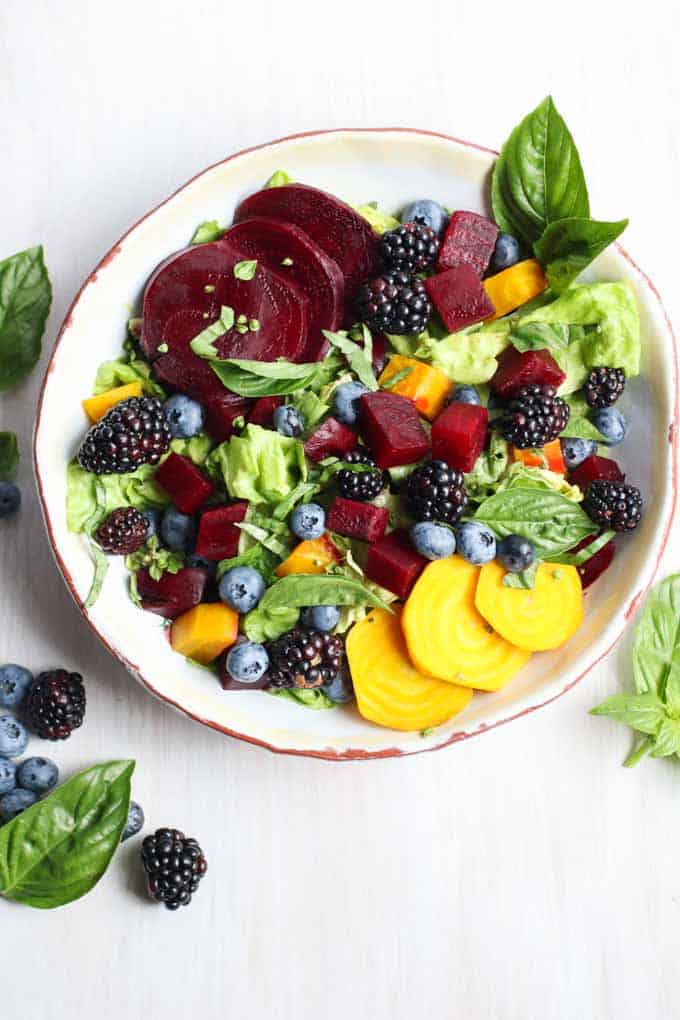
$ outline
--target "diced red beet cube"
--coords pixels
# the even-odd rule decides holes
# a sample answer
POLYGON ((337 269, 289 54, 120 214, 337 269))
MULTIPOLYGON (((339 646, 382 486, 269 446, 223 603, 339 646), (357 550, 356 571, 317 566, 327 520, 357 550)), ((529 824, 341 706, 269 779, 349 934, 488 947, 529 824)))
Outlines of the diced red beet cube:
POLYGON ((226 663, 229 649, 218 658, 216 663, 218 670, 219 681, 224 690, 231 691, 261 690, 269 686, 270 680, 267 672, 258 680, 254 682, 245 682, 234 679, 229 673, 226 668, 226 663))
POLYGON ((415 462, 422 459, 429 450, 429 441, 421 422, 416 408, 412 401, 400 395, 384 391, 365 393, 359 400, 359 414, 362 434, 378 466, 382 469, 415 462))
POLYGON ((433 423, 431 437, 433 459, 444 460, 451 467, 466 473, 472 470, 485 445, 488 427, 488 412, 486 408, 477 405, 454 402, 447 407, 433 423))
POLYGON ((592 482, 599 479, 617 482, 625 482, 625 476, 621 471, 618 465, 613 459, 592 455, 571 471, 569 477, 571 482, 576 485, 584 492, 592 482))
POLYGON ((190 515, 196 512, 214 492, 214 487, 212 483, 199 468, 189 459, 172 452, 158 469, 155 475, 155 480, 165 490, 182 513, 190 515))
POLYGON ((386 508, 378 507, 368 503, 347 499, 343 497, 336 497, 331 506, 327 519, 327 528, 331 531, 352 538, 368 542, 375 542, 384 536, 389 520, 389 512, 386 508))
POLYGON ((224 442, 230 438, 234 430, 234 421, 240 417, 247 418, 253 406, 253 400, 249 398, 244 398, 232 393, 225 393, 218 397, 204 401, 205 421, 206 430, 212 438, 220 442, 224 442))
POLYGON ((553 386, 557 389, 566 378, 565 374, 551 355, 548 350, 530 350, 522 353, 510 345, 500 356, 496 371, 490 382, 490 386, 494 393, 505 399, 512 398, 521 388, 532 384, 553 386))
POLYGON ((408 532, 404 530, 395 530, 369 547, 365 570, 366 575, 370 580, 392 592, 400 598, 406 598, 428 561, 416 552, 410 542, 408 532))
POLYGON ((248 507, 248 501, 239 501, 231 504, 204 511, 200 519, 195 550, 197 555, 211 561, 218 561, 231 558, 237 555, 241 531, 235 526, 245 518, 248 507))
POLYGON ((264 427, 271 426, 273 421, 273 414, 276 408, 283 404, 283 398, 279 396, 260 397, 255 403, 248 417, 249 424, 259 425, 264 427))
POLYGON ((494 222, 474 212, 464 211, 455 211, 451 217, 441 244, 438 260, 438 270, 441 271, 463 265, 469 265, 480 279, 485 273, 494 250, 499 230, 494 222))
POLYGON ((308 438, 304 445, 306 455, 312 460, 317 462, 329 456, 342 456, 355 448, 357 441, 357 436, 351 429, 331 416, 316 428, 308 438))
POLYGON ((195 567, 185 567, 176 573, 164 572, 159 580, 154 580, 146 569, 136 572, 136 584, 142 607, 146 610, 169 619, 173 619, 202 602, 205 594, 209 576, 207 569, 195 567))
MULTIPOLYGON (((588 560, 583 564, 577 567, 578 572, 581 578, 582 588, 586 589, 606 571, 613 561, 616 551, 615 539, 612 539, 588 560)), ((594 534, 585 538, 573 548, 572 552, 577 552, 591 544, 598 537, 594 534)))
POLYGON ((474 269, 465 263, 456 267, 427 278, 424 282, 427 291, 447 330, 451 333, 483 320, 494 314, 495 308, 483 286, 480 278, 474 269))

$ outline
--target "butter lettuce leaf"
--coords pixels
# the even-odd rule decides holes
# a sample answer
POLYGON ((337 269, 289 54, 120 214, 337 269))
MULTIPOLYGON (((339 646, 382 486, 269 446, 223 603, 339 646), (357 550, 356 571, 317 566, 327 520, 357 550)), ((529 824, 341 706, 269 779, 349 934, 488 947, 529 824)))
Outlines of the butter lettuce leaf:
POLYGON ((120 507, 132 506, 138 509, 161 508, 169 504, 170 499, 154 480, 156 466, 144 465, 132 473, 97 476, 85 470, 74 460, 67 468, 66 515, 68 529, 73 532, 87 531, 86 525, 100 509, 103 516, 120 507), (99 506, 98 489, 103 495, 103 506, 99 506))
POLYGON ((140 382, 144 391, 147 395, 165 399, 166 394, 162 387, 151 377, 151 366, 140 358, 124 357, 103 363, 98 369, 93 390, 95 396, 120 386, 135 382, 140 382))
POLYGON ((253 504, 278 504, 302 481, 306 481, 307 471, 303 445, 296 439, 284 436, 260 426, 248 424, 239 436, 233 436, 226 442, 217 447, 206 459, 205 466, 211 476, 222 483, 232 498, 249 500, 253 504))
POLYGON ((477 460, 472 471, 465 475, 464 482, 466 491, 470 499, 476 502, 480 502, 492 495, 496 490, 508 467, 509 461, 509 444, 498 433, 493 432, 490 440, 488 449, 481 454, 477 460))
POLYGON ((468 333, 462 332, 452 334, 439 341, 429 338, 422 340, 416 351, 416 356, 428 361, 458 383, 469 384, 479 384, 487 382, 491 379, 497 368, 497 357, 509 344, 509 325, 493 331, 468 333))
POLYGON ((570 484, 561 474, 546 469, 533 466, 527 466, 519 462, 514 462, 509 467, 495 488, 495 492, 502 492, 517 488, 526 489, 552 490, 561 494, 574 502, 581 502, 584 496, 578 486, 570 484))

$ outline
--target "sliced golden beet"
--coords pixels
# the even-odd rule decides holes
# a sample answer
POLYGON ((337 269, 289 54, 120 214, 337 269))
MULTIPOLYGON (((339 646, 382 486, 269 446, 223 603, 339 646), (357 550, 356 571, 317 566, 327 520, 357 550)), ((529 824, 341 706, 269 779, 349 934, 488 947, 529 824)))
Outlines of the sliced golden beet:
POLYGON ((402 616, 402 626, 411 659, 421 672, 452 683, 494 692, 504 686, 530 658, 530 654, 509 643, 493 629, 474 607, 479 569, 457 556, 431 562, 421 575, 406 602, 402 616))
POLYGON ((376 608, 350 630, 345 644, 356 695, 358 708, 363 717, 379 725, 403 731, 415 731, 440 725, 462 710, 472 697, 472 691, 422 674, 412 664, 403 638, 398 611, 392 613, 376 608))
POLYGON ((482 568, 477 587, 475 603, 478 610, 496 631, 519 648, 529 651, 542 651, 558 648, 571 638, 579 627, 583 618, 583 602, 580 575, 575 567, 558 564, 543 563, 538 566, 534 589, 513 588, 503 584, 505 569, 494 560, 482 568))

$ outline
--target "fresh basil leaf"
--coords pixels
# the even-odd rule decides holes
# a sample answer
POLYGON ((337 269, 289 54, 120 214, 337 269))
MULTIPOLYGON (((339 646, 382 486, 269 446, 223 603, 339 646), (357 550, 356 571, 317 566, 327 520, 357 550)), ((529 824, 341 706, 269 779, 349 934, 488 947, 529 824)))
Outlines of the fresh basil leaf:
POLYGON ((18 383, 34 368, 41 354, 41 342, 52 299, 52 289, 44 260, 42 247, 38 246, 16 254, 0 262, 0 391, 7 390, 18 383))
POLYGON ((338 707, 321 688, 308 689, 282 688, 278 690, 270 690, 269 693, 275 696, 292 701, 305 707, 316 710, 332 709, 338 707))
POLYGON ((570 217, 548 223, 543 233, 534 245, 534 253, 545 269, 548 280, 553 291, 558 294, 562 293, 590 263, 606 249, 624 231, 628 224, 627 219, 615 222, 598 221, 584 217, 570 217))
POLYGON ((226 233, 226 229, 221 227, 216 219, 211 221, 205 221, 198 226, 195 231, 190 243, 194 245, 213 242, 219 239, 226 233))
POLYGON ((593 523, 577 503, 556 491, 545 489, 529 489, 518 487, 497 493, 482 502, 473 517, 488 525, 500 539, 512 534, 517 534, 531 541, 535 546, 537 558, 548 560, 554 555, 570 549, 593 531, 593 523))
POLYGON ((599 705, 590 710, 590 714, 606 716, 629 726, 639 732, 652 735, 656 734, 665 718, 665 708, 660 698, 653 691, 634 695, 622 693, 611 696, 599 705))
POLYGON ((334 346, 344 354, 350 367, 360 382, 370 390, 374 391, 378 389, 378 384, 373 371, 370 353, 342 333, 336 333, 326 330, 322 330, 324 337, 334 346))
POLYGON ((665 700, 670 715, 680 719, 680 574, 674 574, 654 587, 647 600, 636 627, 633 649, 633 664, 635 685, 638 692, 651 692, 665 700))
POLYGON ((246 359, 225 359, 212 362, 213 371, 228 389, 242 396, 253 397, 284 395, 307 389, 314 383, 319 367, 317 363, 294 364, 288 361, 274 362, 262 362, 246 359))
POLYGON ((513 131, 503 147, 494 168, 492 182, 492 206, 495 219, 502 231, 512 234, 531 246, 540 237, 548 224, 569 217, 588 217, 590 212, 586 184, 576 145, 552 99, 549 95, 537 108, 524 118, 513 131))
POLYGON ((661 724, 655 738, 650 754, 654 758, 666 757, 672 755, 680 755, 680 720, 669 718, 665 718, 661 724))
POLYGON ((523 571, 519 572, 507 572, 503 578, 503 585, 510 588, 530 590, 535 587, 536 576, 540 561, 536 560, 532 565, 523 571))
POLYGON ((17 437, 14 432, 7 431, 5 432, 0 432, 0 480, 12 480, 16 475, 20 459, 20 456, 17 437))
POLYGON ((139 570, 146 569, 153 580, 159 581, 166 572, 175 575, 184 567, 185 557, 183 553, 173 551, 161 546, 156 535, 152 535, 138 551, 125 557, 125 565, 127 569, 134 573, 139 570))
POLYGON ((566 349, 570 341, 570 328, 567 324, 557 323, 534 322, 521 326, 514 326, 509 335, 509 340, 516 349, 521 352, 546 349, 551 350, 566 349))
POLYGON ((244 260, 235 264, 233 270, 233 274, 236 279, 243 281, 249 281, 253 279, 257 270, 257 260, 244 260))
POLYGON ((204 329, 192 340, 190 345, 192 350, 197 356, 208 359, 220 358, 214 343, 233 328, 235 320, 234 311, 228 306, 221 306, 220 318, 204 329))
POLYGON ((267 610, 279 607, 300 607, 314 605, 369 605, 390 610, 386 602, 360 582, 333 575, 314 575, 292 574, 280 579, 266 591, 260 603, 260 607, 267 610))
POLYGON ((299 608, 282 606, 266 608, 260 604, 257 608, 246 614, 243 618, 243 629, 249 640, 260 644, 265 641, 274 640, 294 627, 299 620, 299 608))
POLYGON ((604 532, 582 549, 577 552, 573 553, 568 552, 554 555, 550 558, 552 563, 576 566, 581 566, 595 555, 617 535, 614 531, 609 530, 604 532))
POLYGON ((0 893, 10 899, 38 908, 49 909, 72 902, 89 892, 104 874, 119 844, 128 816, 134 761, 120 760, 98 765, 81 772, 0 828, 0 893))
POLYGON ((631 768, 638 764, 640 760, 648 754, 654 745, 654 738, 649 736, 645 736, 637 741, 636 745, 624 761, 624 767, 631 768))

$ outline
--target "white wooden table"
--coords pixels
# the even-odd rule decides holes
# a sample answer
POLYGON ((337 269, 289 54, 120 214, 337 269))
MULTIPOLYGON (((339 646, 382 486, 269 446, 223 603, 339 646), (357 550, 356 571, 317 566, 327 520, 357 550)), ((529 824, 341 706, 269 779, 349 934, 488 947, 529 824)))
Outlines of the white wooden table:
MULTIPOLYGON (((135 791, 152 825, 175 824, 200 838, 211 861, 209 876, 190 909, 171 915, 142 898, 136 845, 126 844, 100 887, 79 904, 52 914, 0 902, 0 1016, 6 1017, 182 1020, 186 1017, 282 1020, 408 1020, 432 1016, 470 1020, 660 1020, 680 1016, 676 985, 680 936, 678 762, 645 763, 631 773, 619 767, 629 745, 626 731, 586 711, 628 677, 627 642, 566 698, 527 718, 437 755, 345 766, 275 756, 201 728, 151 700, 101 648, 70 601, 49 554, 32 485, 28 450, 41 369, 22 387, 0 398, 0 428, 14 427, 22 437, 24 508, 16 521, 0 525, 0 661, 16 660, 36 669, 63 664, 86 676, 90 703, 85 728, 54 752, 65 774, 106 756, 136 757, 135 791)), ((56 292, 45 348, 86 272, 133 221, 193 173, 238 148, 311 127, 361 125, 420 125, 496 146, 522 115, 551 90, 575 132, 585 162, 594 211, 603 218, 632 217, 624 243, 656 281, 676 319, 680 214, 678 11, 658 0, 635 6, 574 2, 558 11, 534 2, 424 0, 420 3, 226 3, 213 0, 95 3, 82 0, 5 0, 0 7, 0 257, 42 241, 56 292)), ((680 564, 678 540, 665 561, 665 574, 680 564)))

